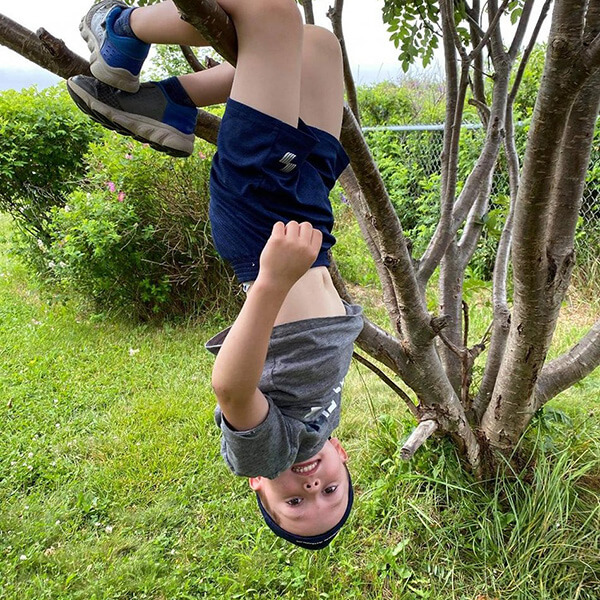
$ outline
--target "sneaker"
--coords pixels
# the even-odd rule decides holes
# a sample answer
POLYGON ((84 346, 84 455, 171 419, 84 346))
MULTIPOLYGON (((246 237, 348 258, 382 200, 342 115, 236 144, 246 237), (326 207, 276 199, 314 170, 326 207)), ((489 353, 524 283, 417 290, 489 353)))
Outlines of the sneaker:
POLYGON ((139 77, 140 70, 149 51, 150 45, 135 38, 117 35, 113 29, 114 22, 123 10, 130 7, 119 0, 103 0, 93 6, 83 18, 80 24, 80 32, 86 42, 91 53, 90 62, 91 73, 98 79, 106 84, 131 93, 136 93, 140 86, 139 77))
POLYGON ((80 109, 105 127, 148 144, 157 150, 178 157, 187 157, 193 152, 194 134, 198 112, 196 108, 174 103, 168 96, 161 82, 142 83, 137 93, 128 93, 105 84, 92 77, 79 75, 68 79, 67 84, 69 94, 80 109))

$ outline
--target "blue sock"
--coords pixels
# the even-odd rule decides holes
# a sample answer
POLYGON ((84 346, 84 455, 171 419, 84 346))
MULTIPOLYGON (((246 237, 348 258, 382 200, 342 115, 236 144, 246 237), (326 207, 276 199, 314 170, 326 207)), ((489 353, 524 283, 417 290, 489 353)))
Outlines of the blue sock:
POLYGON ((130 37, 135 39, 139 39, 134 33, 130 25, 130 16, 134 9, 135 8, 126 8, 128 9, 123 9, 115 21, 113 27, 113 32, 120 36, 130 37))
POLYGON ((161 86, 168 96, 174 103, 190 107, 196 108, 196 106, 189 96, 177 77, 172 77, 160 82, 161 86))

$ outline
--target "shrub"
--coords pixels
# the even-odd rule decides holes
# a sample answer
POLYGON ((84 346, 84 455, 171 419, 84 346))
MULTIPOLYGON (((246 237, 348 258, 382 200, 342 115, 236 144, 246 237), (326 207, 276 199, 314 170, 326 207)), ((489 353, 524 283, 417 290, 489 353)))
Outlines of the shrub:
POLYGON ((73 190, 84 170, 82 158, 90 143, 98 134, 99 128, 76 108, 66 91, 63 83, 56 86, 39 91, 34 87, 18 92, 11 90, 0 93, 0 209, 9 212, 23 228, 27 230, 37 239, 48 242, 49 210, 55 206, 63 206, 66 194, 73 190))
POLYGON ((92 145, 86 159, 86 178, 81 188, 70 195, 66 205, 52 209, 51 238, 49 245, 43 250, 47 275, 64 288, 74 287, 92 299, 103 310, 119 310, 143 319, 218 310, 227 311, 232 307, 232 277, 213 249, 208 218, 208 180, 212 150, 208 144, 197 143, 195 155, 187 160, 173 159, 114 134, 107 134, 103 141, 92 145))

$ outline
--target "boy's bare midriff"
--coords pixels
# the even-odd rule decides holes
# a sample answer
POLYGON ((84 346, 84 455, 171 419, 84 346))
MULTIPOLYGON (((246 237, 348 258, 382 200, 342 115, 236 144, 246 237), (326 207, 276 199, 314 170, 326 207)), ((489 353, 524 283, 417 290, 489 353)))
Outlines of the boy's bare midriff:
POLYGON ((339 316, 346 314, 344 306, 333 284, 331 277, 327 268, 323 266, 309 269, 294 285, 289 292, 276 318, 275 325, 312 318, 339 316))

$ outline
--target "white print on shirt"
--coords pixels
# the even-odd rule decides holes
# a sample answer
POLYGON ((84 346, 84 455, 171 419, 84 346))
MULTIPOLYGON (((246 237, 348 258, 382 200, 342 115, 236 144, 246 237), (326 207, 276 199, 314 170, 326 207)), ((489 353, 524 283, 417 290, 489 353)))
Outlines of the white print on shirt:
MULTIPOLYGON (((319 406, 310 408, 310 410, 304 417, 305 421, 318 416, 316 415, 322 411, 322 413, 327 419, 339 405, 337 403, 334 399, 326 409, 319 406)), ((340 394, 345 380, 341 380, 339 385, 333 389, 334 393, 340 394)))

